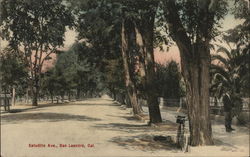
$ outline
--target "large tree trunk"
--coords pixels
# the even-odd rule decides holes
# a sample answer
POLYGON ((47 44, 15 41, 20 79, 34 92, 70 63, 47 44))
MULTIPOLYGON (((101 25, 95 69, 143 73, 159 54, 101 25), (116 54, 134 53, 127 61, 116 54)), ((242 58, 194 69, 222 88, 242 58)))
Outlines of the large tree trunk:
POLYGON ((147 37, 145 38, 147 50, 146 55, 146 65, 147 69, 146 73, 146 91, 148 107, 149 108, 150 120, 151 123, 157 123, 162 122, 162 120, 159 106, 156 88, 154 84, 157 80, 155 80, 155 67, 153 49, 153 30, 152 28, 151 32, 152 33, 148 32, 149 33, 147 37))
MULTIPOLYGON (((158 123, 162 122, 162 121, 158 100, 157 93, 155 85, 156 80, 155 77, 155 71, 154 50, 153 46, 154 32, 154 23, 156 8, 157 4, 154 4, 150 7, 154 6, 154 8, 149 8, 146 13, 145 12, 142 16, 142 21, 140 26, 141 30, 142 31, 136 30, 136 33, 137 37, 136 37, 138 45, 143 48, 140 48, 140 51, 145 51, 141 53, 144 54, 143 57, 145 60, 145 67, 147 67, 141 70, 145 70, 145 92, 149 110, 150 122, 151 123, 158 123)), ((142 67, 144 63, 142 61, 142 67)))
POLYGON ((197 46, 195 51, 198 51, 194 54, 195 56, 195 61, 191 62, 187 65, 183 65, 183 70, 189 71, 189 75, 184 76, 186 81, 187 91, 188 116, 190 121, 189 126, 190 124, 191 145, 195 146, 198 145, 208 145, 213 144, 212 137, 212 131, 210 117, 209 94, 209 87, 210 77, 209 73, 210 61, 210 56, 208 46, 204 43, 200 44, 202 45, 197 46))
POLYGON ((121 49, 123 61, 124 70, 125 78, 125 82, 128 95, 133 109, 133 113, 136 114, 140 114, 142 113, 142 109, 138 102, 137 97, 137 92, 134 82, 132 81, 131 74, 129 67, 129 59, 127 54, 128 52, 128 33, 125 29, 125 21, 122 22, 121 37, 122 47, 121 49))
MULTIPOLYGON (((209 51, 208 44, 204 42, 200 42, 200 44, 195 44, 191 46, 187 43, 184 44, 180 42, 181 40, 176 41, 180 51, 182 73, 186 84, 187 94, 186 98, 187 98, 188 113, 189 121, 191 145, 193 146, 204 145, 209 145, 213 144, 212 135, 212 131, 210 118, 209 93, 209 83, 210 79, 209 75, 210 59, 210 55, 209 51), (189 53, 186 51, 194 52, 195 53, 189 53), (191 56, 187 55, 191 54, 191 56)), ((182 41, 183 43, 183 38, 182 41)))
MULTIPOLYGON (((186 30, 183 25, 180 17, 178 12, 178 8, 174 0, 168 0, 163 2, 165 6, 164 9, 164 13, 168 23, 170 33, 173 39, 176 43, 180 51, 181 63, 182 74, 184 78, 186 84, 187 94, 187 101, 189 121, 191 144, 193 146, 204 145, 208 145, 213 144, 212 136, 212 132, 209 109, 209 70, 210 62, 209 41, 210 41, 209 37, 203 36, 200 34, 196 34, 196 39, 195 44, 190 38, 187 34, 186 30)), ((201 26, 198 27, 199 31, 203 30, 203 34, 210 30, 206 26, 210 26, 209 21, 203 21, 201 26)), ((212 14, 205 13, 201 15, 203 20, 214 19, 210 17, 208 17, 212 14)), ((207 7, 208 3, 202 7, 207 7)), ((205 8, 200 11, 206 11, 205 8)))
POLYGON ((188 81, 186 81, 187 91, 187 96, 188 112, 190 129, 191 141, 191 145, 207 145, 212 144, 212 132, 210 119, 209 108, 209 74, 208 69, 209 71, 209 65, 205 63, 205 58, 200 65, 195 65, 185 66, 187 67, 185 68, 190 70, 191 77, 189 78, 184 78, 188 81))
POLYGON ((38 99, 39 89, 37 84, 35 83, 36 84, 32 84, 31 88, 32 98, 32 106, 38 106, 38 99))
POLYGON ((38 106, 38 93, 35 91, 33 91, 32 94, 32 106, 38 106))
MULTIPOLYGON (((146 52, 145 47, 143 41, 142 36, 136 23, 134 23, 135 33, 135 39, 137 40, 135 40, 138 52, 138 71, 140 78, 139 87, 138 92, 141 97, 145 97, 146 79, 146 75, 145 58, 145 50, 146 52)), ((147 105, 147 102, 146 103, 147 105)))

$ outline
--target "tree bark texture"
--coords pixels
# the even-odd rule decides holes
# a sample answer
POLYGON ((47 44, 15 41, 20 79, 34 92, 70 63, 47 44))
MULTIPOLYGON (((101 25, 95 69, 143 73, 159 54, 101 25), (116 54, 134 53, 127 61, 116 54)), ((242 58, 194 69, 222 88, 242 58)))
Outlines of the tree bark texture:
POLYGON ((37 81, 33 81, 32 79, 31 87, 32 101, 32 106, 38 106, 38 99, 39 91, 38 82, 37 81))
POLYGON ((212 131, 210 118, 209 97, 209 73, 210 59, 209 44, 209 40, 201 40, 202 38, 197 37, 196 42, 192 43, 185 30, 183 26, 177 10, 178 10, 174 0, 168 0, 163 2, 165 6, 164 13, 168 23, 169 29, 171 36, 176 43, 180 51, 181 63, 182 74, 184 78, 186 86, 187 92, 187 101, 189 122, 190 132, 191 146, 205 145, 209 145, 213 144, 212 135, 212 131))
POLYGON ((146 98, 148 105, 150 119, 150 123, 158 123, 162 122, 162 120, 159 106, 157 92, 154 84, 157 80, 155 78, 155 71, 154 50, 153 44, 154 40, 154 23, 155 15, 158 4, 156 1, 154 2, 149 2, 148 7, 148 9, 141 15, 142 19, 141 20, 136 22, 137 23, 135 28, 137 45, 139 46, 139 50, 142 58, 141 65, 143 67, 141 72, 142 76, 145 72, 145 83, 144 85, 146 98))
POLYGON ((128 49, 129 51, 128 44, 128 32, 125 27, 126 23, 124 19, 122 23, 121 34, 121 50, 123 61, 124 70, 125 78, 125 83, 128 95, 133 109, 133 112, 136 116, 136 114, 140 114, 142 113, 142 109, 139 104, 138 102, 136 88, 135 84, 132 80, 131 75, 131 70, 129 69, 130 65, 129 67, 128 49))

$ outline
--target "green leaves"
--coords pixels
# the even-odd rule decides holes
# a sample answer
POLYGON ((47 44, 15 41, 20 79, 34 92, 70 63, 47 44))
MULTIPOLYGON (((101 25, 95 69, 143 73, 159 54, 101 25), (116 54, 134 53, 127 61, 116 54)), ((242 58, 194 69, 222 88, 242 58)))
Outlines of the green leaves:
POLYGON ((62 52, 58 54, 57 59, 57 63, 56 61, 55 67, 46 74, 43 82, 45 91, 46 90, 64 92, 76 90, 87 91, 92 91, 99 90, 103 87, 101 87, 102 75, 99 70, 96 66, 94 57, 90 48, 85 45, 85 43, 80 43, 80 42, 72 45, 72 47, 67 51, 62 52), (53 86, 55 88, 51 88, 49 85, 53 86), (51 85, 53 84, 50 82, 54 82, 55 85, 51 85))
MULTIPOLYGON (((162 0, 163 7, 165 16, 168 23, 174 21, 180 24, 178 24, 181 29, 185 29, 184 31, 190 39, 191 44, 192 43, 199 42, 195 40, 200 40, 201 38, 205 39, 209 41, 215 37, 218 33, 218 27, 220 27, 220 21, 226 14, 228 10, 227 3, 229 3, 225 0, 210 1, 206 0, 180 0, 176 1, 170 0, 162 0)), ((173 27, 177 27, 176 25, 173 27)))
POLYGON ((9 89, 14 86, 22 86, 23 88, 28 85, 27 84, 28 72, 27 65, 24 60, 23 56, 14 50, 8 47, 3 50, 3 51, 0 55, 0 80, 2 89, 9 89))
POLYGON ((2 8, 1 15, 3 15, 0 24, 3 29, 1 33, 1 37, 5 39, 9 40, 9 42, 15 42, 19 45, 27 45, 28 42, 32 50, 32 47, 37 47, 36 43, 42 44, 48 51, 48 47, 52 47, 51 49, 55 47, 63 45, 63 38, 65 30, 65 26, 73 26, 73 17, 68 9, 63 5, 61 0, 47 0, 43 1, 31 0, 3 0, 1 3, 2 8))
POLYGON ((162 97, 167 98, 177 99, 184 95, 184 90, 182 86, 181 88, 181 75, 179 69, 179 64, 174 61, 172 61, 164 65, 157 64, 156 69, 156 78, 157 80, 155 82, 158 93, 159 91, 158 95, 162 97))
POLYGON ((245 92, 249 82, 246 82, 246 78, 249 78, 249 75, 247 71, 247 67, 246 58, 247 56, 240 47, 236 47, 236 49, 233 49, 229 50, 224 47, 220 46, 217 51, 217 52, 221 52, 219 54, 215 55, 212 56, 212 63, 210 71, 212 77, 210 90, 215 97, 220 98, 226 95, 232 98, 231 100, 230 98, 231 103, 235 105, 238 114, 240 113, 242 106, 241 100, 242 96, 247 95, 245 92))

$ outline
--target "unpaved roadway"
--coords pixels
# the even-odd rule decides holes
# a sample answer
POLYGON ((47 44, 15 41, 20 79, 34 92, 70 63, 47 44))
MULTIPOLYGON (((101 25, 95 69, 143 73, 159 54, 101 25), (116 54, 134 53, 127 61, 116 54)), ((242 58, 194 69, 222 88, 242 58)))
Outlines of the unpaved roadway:
MULTIPOLYGON (((134 119, 131 114, 130 110, 121 108, 120 104, 115 102, 107 97, 88 99, 82 101, 60 104, 55 104, 41 105, 40 107, 22 106, 16 106, 11 108, 21 112, 13 113, 1 113, 1 155, 4 157, 76 157, 99 156, 99 157, 112 156, 116 157, 121 156, 198 156, 226 156, 249 156, 249 137, 247 128, 237 128, 235 133, 229 134, 225 132, 222 125, 214 125, 214 130, 216 145, 214 146, 190 148, 190 152, 184 154, 170 144, 164 144, 154 141, 153 137, 157 135, 170 136, 174 136, 175 132, 174 123, 168 125, 163 128, 158 128, 147 126, 147 122, 134 119)), ((164 120, 171 116, 172 112, 162 111, 164 120)))

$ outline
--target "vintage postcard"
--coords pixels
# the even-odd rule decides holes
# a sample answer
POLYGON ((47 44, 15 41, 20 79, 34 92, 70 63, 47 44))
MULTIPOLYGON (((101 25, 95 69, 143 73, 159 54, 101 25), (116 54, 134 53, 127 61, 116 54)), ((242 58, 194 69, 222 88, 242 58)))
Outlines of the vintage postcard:
POLYGON ((249 157, 250 101, 250 76, 249 27, 249 0, 0 0, 0 77, 1 157, 156 157, 249 157))

